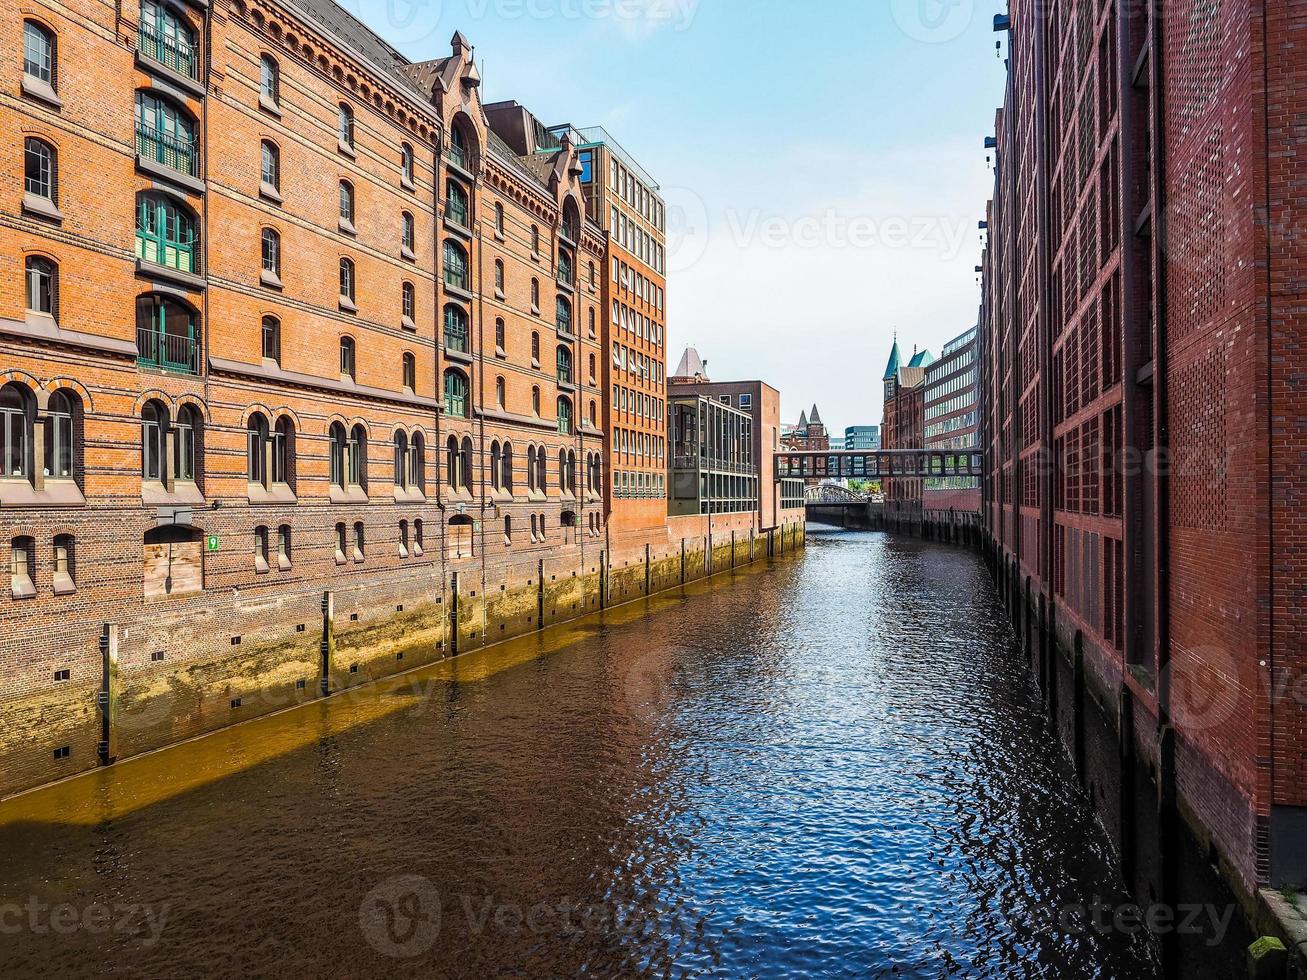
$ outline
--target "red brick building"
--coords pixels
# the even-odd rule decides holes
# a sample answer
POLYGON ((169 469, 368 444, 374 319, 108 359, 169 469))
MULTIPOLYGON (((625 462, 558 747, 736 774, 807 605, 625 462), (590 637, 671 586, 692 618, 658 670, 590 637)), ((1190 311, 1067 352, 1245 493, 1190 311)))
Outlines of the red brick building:
POLYGON ((1016 3, 996 27, 1011 30, 1006 107, 996 118, 997 178, 989 213, 981 330, 984 437, 990 469, 984 488, 985 518, 1002 587, 1057 710, 1059 725, 1091 785, 1124 787, 1099 794, 1101 815, 1120 840, 1129 878, 1141 891, 1166 879, 1179 816, 1247 897, 1260 885, 1307 881, 1307 703, 1276 691, 1301 691, 1307 659, 1303 646, 1302 459, 1307 443, 1301 353, 1307 329, 1301 274, 1307 246, 1295 232, 1305 200, 1300 95, 1307 83, 1307 13, 1295 5, 1179 2, 1157 5, 1060 0, 1052 4, 1016 3), (1096 745, 1087 721, 1101 717, 1109 744, 1096 745))
MULTIPOLYGON (((0 795, 586 612, 715 568, 712 535, 695 523, 660 521, 638 540, 610 543, 605 502, 609 236, 586 198, 585 163, 571 135, 522 139, 520 105, 483 106, 471 45, 456 34, 448 57, 414 65, 334 3, 314 0, 133 1, 120 6, 6 6, 0 138, 9 149, 0 176, 0 543, 10 563, 10 588, 0 592, 0 706, 0 795)), ((737 532, 750 559, 758 533, 753 523, 737 532)))
MULTIPOLYGON (((934 359, 928 352, 915 350, 907 365, 903 364, 898 343, 895 338, 883 377, 885 400, 881 430, 882 450, 925 448, 925 369, 934 359)), ((895 521, 917 521, 921 519, 924 484, 920 479, 897 478, 885 482, 885 495, 888 515, 895 521)))

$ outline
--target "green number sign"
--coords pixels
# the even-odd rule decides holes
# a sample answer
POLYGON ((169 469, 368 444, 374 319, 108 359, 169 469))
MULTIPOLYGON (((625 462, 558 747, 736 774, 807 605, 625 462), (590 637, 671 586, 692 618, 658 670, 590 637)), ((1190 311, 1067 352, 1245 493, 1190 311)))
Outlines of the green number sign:
POLYGON ((220 540, 218 535, 211 535, 207 537, 207 550, 210 552, 219 552, 220 540))

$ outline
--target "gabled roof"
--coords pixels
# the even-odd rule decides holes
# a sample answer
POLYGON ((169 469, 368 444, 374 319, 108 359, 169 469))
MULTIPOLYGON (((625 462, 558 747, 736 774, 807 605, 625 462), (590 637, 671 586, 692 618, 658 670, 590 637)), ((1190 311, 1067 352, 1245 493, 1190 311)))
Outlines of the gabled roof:
POLYGON ((895 338, 883 379, 887 381, 895 378, 901 366, 901 356, 897 340, 895 338))
POLYGON ((916 367, 908 366, 906 367, 901 367, 897 373, 898 384, 901 388, 908 389, 914 388, 924 383, 925 371, 924 367, 916 367))
POLYGON ((672 380, 683 379, 691 380, 696 379, 707 380, 705 365, 696 349, 692 347, 687 347, 680 361, 676 370, 671 377, 672 380))
POLYGON ((807 429, 809 422, 806 411, 801 411, 797 427, 800 429, 807 429))
POLYGON ((935 357, 927 350, 916 352, 907 367, 925 367, 931 364, 935 361, 935 357))
POLYGON ((810 424, 815 425, 820 425, 824 424, 821 419, 817 405, 815 403, 810 414, 809 419, 810 424))

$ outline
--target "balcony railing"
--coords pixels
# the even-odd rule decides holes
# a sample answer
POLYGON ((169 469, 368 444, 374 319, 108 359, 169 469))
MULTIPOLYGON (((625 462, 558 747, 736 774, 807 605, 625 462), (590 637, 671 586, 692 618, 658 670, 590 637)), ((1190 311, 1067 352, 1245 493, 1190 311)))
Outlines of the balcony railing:
POLYGON ((138 125, 136 133, 137 151, 141 156, 155 161, 189 176, 196 176, 196 154, 194 141, 145 126, 138 125))
POLYGON ((162 36, 147 27, 142 26, 139 37, 139 48, 143 55, 191 79, 198 79, 198 59, 196 47, 179 39, 162 36))
POLYGON ((198 345, 192 337, 164 333, 147 327, 138 327, 137 335, 138 355, 138 364, 170 371, 194 375, 198 374, 198 345))

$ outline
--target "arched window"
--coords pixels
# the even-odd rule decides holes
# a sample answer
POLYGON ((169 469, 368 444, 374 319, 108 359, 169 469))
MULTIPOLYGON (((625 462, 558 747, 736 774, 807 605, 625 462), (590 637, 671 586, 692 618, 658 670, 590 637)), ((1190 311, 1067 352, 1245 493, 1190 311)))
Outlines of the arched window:
POLYGON ((566 249, 559 248, 556 275, 559 282, 570 285, 574 283, 573 276, 573 261, 571 252, 566 249))
POLYGON ((416 359, 414 354, 410 352, 405 352, 402 357, 402 379, 403 387, 411 391, 415 391, 416 387, 416 359))
POLYGON ((140 34, 140 50, 143 55, 191 79, 198 79, 198 56, 194 33, 184 19, 173 10, 152 0, 143 0, 141 7, 140 34))
POLYGON ((276 230, 269 228, 263 228, 261 234, 261 255, 262 271, 265 282, 280 282, 280 236, 276 230))
POLYGON ((469 411, 469 391, 467 378, 461 371, 450 369, 445 372, 444 379, 444 396, 446 413, 452 417, 467 418, 469 411))
POLYGON ((537 453, 536 460, 536 489, 542 493, 546 492, 548 488, 547 471, 547 453, 542 446, 537 453))
POLYGON ((588 358, 588 380, 590 384, 596 384, 596 367, 597 363, 595 354, 591 353, 588 358))
POLYGON ((527 482, 529 491, 534 492, 538 490, 538 475, 537 462, 538 452, 535 446, 528 447, 527 462, 527 482))
POLYGON ((414 182, 414 156, 412 146, 406 142, 401 144, 401 180, 406 185, 412 185, 414 182))
POLYGON ((446 240, 443 247, 444 275, 445 282, 449 286, 466 291, 470 289, 470 279, 466 253, 461 246, 452 241, 446 240))
POLYGON ((492 489, 499 492, 502 488, 502 455, 500 443, 496 440, 492 442, 490 453, 490 480, 492 489))
POLYGON ((505 234, 505 212, 501 203, 496 202, 494 209, 494 228, 497 235, 502 238, 505 234))
POLYGON ((411 439, 408 458, 408 464, 407 487, 425 493, 426 478, 425 459, 425 440, 421 433, 415 433, 411 439))
POLYGON ((467 192, 460 182, 450 179, 447 183, 446 216, 456 224, 465 228, 469 226, 468 213, 469 201, 467 192))
POLYGON ((185 405, 179 410, 177 419, 173 425, 173 453, 172 462, 174 479, 181 482, 196 483, 198 479, 198 464, 201 454, 202 421, 198 410, 192 405, 185 405))
POLYGON ((136 256, 143 261, 189 273, 196 272, 198 250, 194 219, 190 211, 170 197, 159 193, 141 193, 137 201, 136 256))
POLYGON ((539 417, 541 413, 541 394, 538 386, 533 386, 532 393, 532 411, 535 416, 539 417))
POLYGON ((267 419, 260 413, 254 413, 247 422, 247 476, 249 483, 268 486, 268 459, 270 443, 270 431, 267 419))
POLYGON ((343 230, 353 231, 353 225, 355 213, 354 194, 353 184, 346 180, 340 180, 339 185, 339 218, 343 230))
POLYGON ((273 57, 267 54, 262 54, 260 61, 260 93, 261 101, 273 107, 277 107, 279 103, 279 66, 273 57))
POLYGON ((338 142, 341 147, 352 150, 354 146, 354 112, 345 102, 338 105, 338 142))
POLYGON ((569 196, 564 203, 562 217, 562 232, 567 239, 574 243, 580 241, 580 211, 575 199, 569 196))
POLYGON ((198 374, 197 327, 195 313, 182 303, 169 297, 155 294, 148 294, 137 298, 137 334, 138 362, 143 365, 189 374, 198 374))
POLYGON ((540 366, 540 338, 538 332, 533 331, 531 337, 531 358, 537 368, 540 366))
POLYGON ((406 487, 409 473, 409 445, 407 436, 403 431, 394 433, 394 474, 393 481, 396 486, 402 488, 406 487))
POLYGON ((502 295, 504 291, 505 273, 505 267, 503 261, 496 259, 494 266, 494 285, 497 292, 502 295))
POLYGON ((453 490, 459 489, 463 482, 461 472, 461 455, 459 442, 456 436, 451 435, 447 440, 446 451, 446 484, 453 490))
MULTIPOLYGON (((596 265, 592 260, 588 265, 589 280, 589 284, 593 289, 597 284, 597 278, 596 265)), ((593 319, 593 309, 590 313, 593 319)))
POLYGON ((416 295, 414 285, 410 282, 403 282, 401 289, 401 303, 402 325, 411 329, 415 328, 415 317, 416 295))
POLYGON ((561 345, 557 348, 556 357, 557 380, 562 384, 572 384, 572 354, 570 348, 561 345))
POLYGON ((0 387, 0 461, 4 462, 0 476, 7 478, 21 478, 30 480, 32 475, 32 437, 35 415, 35 400, 27 388, 12 382, 0 387))
POLYGON ((351 379, 356 379, 356 348, 355 341, 350 336, 342 336, 339 343, 339 360, 340 374, 351 379))
POLYGON ((501 376, 496 378, 495 394, 496 400, 496 406, 501 410, 505 408, 506 390, 506 383, 504 378, 501 376))
POLYGON ((597 407, 596 402, 592 399, 589 403, 589 420, 591 427, 597 427, 597 407))
POLYGON ((460 470, 462 478, 462 489, 471 493, 473 486, 473 473, 472 469, 473 451, 473 445, 470 437, 464 437, 460 453, 460 470))
POLYGON ((560 334, 570 335, 572 331, 572 313, 570 303, 562 297, 558 297, 556 304, 556 317, 557 329, 560 334))
POLYGON ((596 335, 596 317, 595 310, 592 306, 588 312, 588 335, 589 339, 595 339, 596 335))
POLYGON ((271 436, 272 441, 270 465, 270 477, 273 484, 292 486, 294 481, 294 447, 295 433, 293 421, 288 416, 282 416, 277 421, 271 436))
POLYGON ((505 546, 511 546, 512 542, 512 520, 511 516, 505 516, 504 520, 503 529, 504 542, 505 546))
POLYGON ((355 298, 355 266, 351 259, 342 256, 339 265, 339 272, 340 294, 341 299, 353 305, 355 298))
POLYGON ((270 141, 264 139, 261 143, 261 192, 267 194, 270 190, 274 196, 280 194, 280 159, 278 147, 270 141))
POLYGON ((402 558, 407 558, 409 555, 409 525, 407 520, 401 520, 399 523, 399 553, 402 558))
POLYGON ((469 328, 468 315, 461 306, 451 303, 445 306, 444 313, 444 341, 446 349, 462 353, 467 353, 469 348, 469 328))
POLYGON ((499 488, 510 494, 513 492, 513 449, 511 443, 505 441, 501 453, 499 479, 499 488))
POLYGON ((530 234, 531 248, 533 254, 539 254, 540 248, 540 236, 539 229, 536 225, 532 225, 530 234))
POLYGON ((350 431, 349 438, 347 442, 347 477, 351 486, 366 487, 367 469, 366 461, 367 439, 367 434, 363 426, 356 424, 350 431))
POLYGON ((58 311, 58 272, 56 264, 47 258, 36 256, 29 256, 25 261, 26 285, 26 303, 28 311, 44 314, 57 319, 58 311))
POLYGON ((159 401, 151 400, 145 404, 142 415, 142 476, 144 480, 154 482, 164 482, 166 475, 165 463, 166 459, 166 436, 169 420, 166 408, 159 401))
POLYGON ((495 324, 495 341, 497 350, 496 353, 500 356, 504 356, 506 349, 506 332, 505 323, 502 318, 497 318, 495 324))
POLYGON ((23 72, 25 76, 43 83, 53 91, 57 88, 57 64, 55 35, 45 27, 33 21, 27 20, 23 23, 24 33, 24 51, 23 72))
POLYGON ((560 493, 566 494, 570 492, 570 483, 568 469, 568 457, 565 449, 560 449, 558 455, 558 482, 560 493))
POLYGON ((341 423, 337 422, 331 425, 329 433, 330 449, 329 447, 330 483, 333 487, 343 488, 345 483, 347 464, 347 437, 345 428, 341 423))
POLYGON ((415 227, 414 216, 409 212, 406 211, 402 213, 402 249, 407 253, 405 257, 413 256, 415 244, 415 227))
POLYGON ((281 329, 279 320, 273 316, 263 316, 261 327, 261 337, 262 357, 276 363, 280 363, 281 351, 281 329))
POLYGON ((136 97, 137 151, 140 156, 190 176, 197 174, 197 155, 195 137, 195 124, 187 112, 173 103, 146 91, 138 91, 136 97))
POLYGON ((24 186, 25 193, 47 201, 52 205, 58 205, 58 180, 56 152, 51 145, 40 139, 29 137, 24 140, 25 179, 24 186))
POLYGON ((577 476, 576 472, 577 466, 577 458, 574 450, 569 450, 567 454, 567 464, 568 484, 570 492, 575 495, 577 491, 577 476))
POLYGON ((414 534, 414 555, 421 556, 424 552, 424 523, 422 519, 415 519, 413 524, 414 534))
POLYGON ((466 171, 470 170, 470 165, 468 140, 461 122, 457 122, 451 127, 450 136, 450 143, 449 156, 452 163, 466 171))
POLYGON ((531 281, 530 295, 532 310, 535 314, 539 312, 540 291, 539 281, 534 278, 531 281))
POLYGON ((559 397, 557 401, 558 427, 558 431, 560 435, 570 435, 573 433, 572 404, 567 398, 559 397))
POLYGON ((80 402, 76 395, 65 389, 60 389, 50 396, 46 415, 45 434, 45 476, 56 479, 70 479, 74 476, 75 456, 75 429, 80 402))

